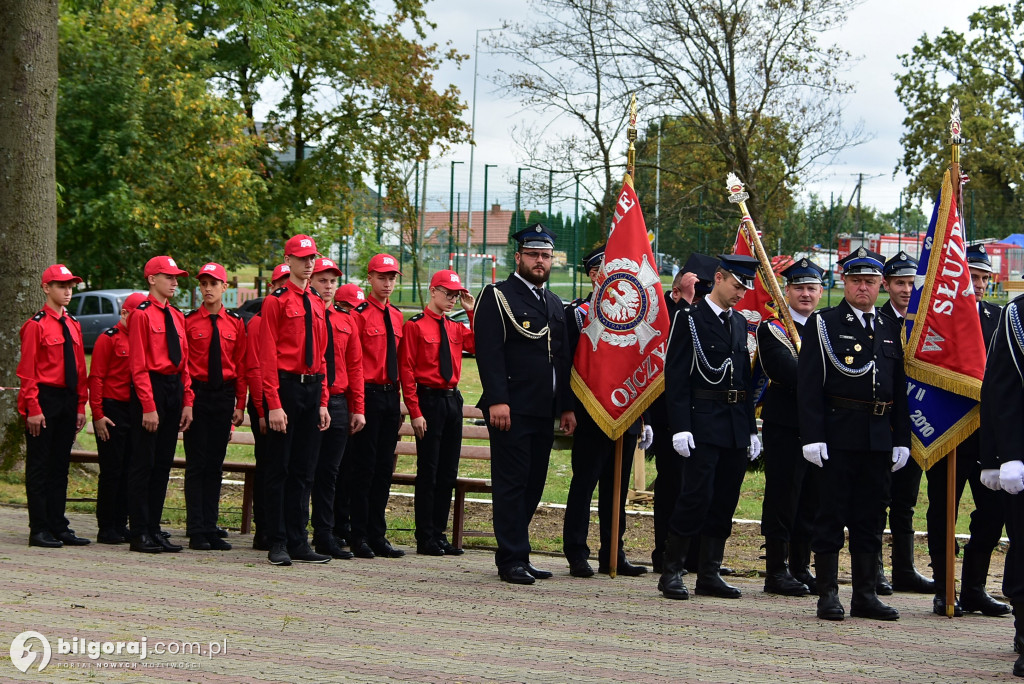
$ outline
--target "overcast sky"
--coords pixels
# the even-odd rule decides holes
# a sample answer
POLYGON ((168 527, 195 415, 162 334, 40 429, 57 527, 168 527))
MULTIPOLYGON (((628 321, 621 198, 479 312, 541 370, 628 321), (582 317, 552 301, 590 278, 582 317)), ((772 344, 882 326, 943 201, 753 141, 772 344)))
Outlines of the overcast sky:
MULTIPOLYGON (((922 34, 935 35, 945 27, 965 32, 968 14, 981 5, 1004 4, 996 0, 951 2, 947 0, 868 0, 851 13, 847 25, 831 39, 860 58, 847 75, 856 91, 848 97, 843 117, 850 124, 861 121, 874 140, 846 152, 807 189, 818 192, 827 203, 830 191, 848 198, 856 184, 856 174, 863 173, 866 179, 862 194, 863 203, 888 211, 897 208, 905 177, 892 175, 902 153, 900 139, 905 112, 896 97, 894 73, 900 69, 897 55, 909 52, 922 34)), ((474 209, 481 206, 482 164, 498 162, 511 168, 522 161, 509 136, 511 127, 537 118, 514 102, 501 98, 490 79, 499 67, 514 68, 513 64, 485 51, 482 32, 477 83, 476 150, 474 168, 474 209)), ((476 30, 501 26, 502 19, 527 20, 529 0, 436 0, 426 6, 429 16, 438 26, 431 38, 439 44, 449 40, 462 52, 473 55, 476 30)), ((468 188, 469 146, 465 144, 448 155, 443 172, 431 180, 432 194, 445 194, 432 188, 443 180, 445 190, 449 186, 448 159, 465 162, 457 168, 456 187, 468 188)), ((438 75, 438 84, 455 83, 470 103, 473 91, 473 57, 459 69, 447 69, 438 75)), ((514 205, 514 191, 508 181, 515 171, 502 174, 500 169, 490 175, 490 198, 497 196, 505 206, 514 205)), ((936 136, 946 136, 946 131, 936 131, 936 136)), ((469 122, 471 110, 464 114, 469 122)), ((640 130, 644 128, 642 112, 640 130)))

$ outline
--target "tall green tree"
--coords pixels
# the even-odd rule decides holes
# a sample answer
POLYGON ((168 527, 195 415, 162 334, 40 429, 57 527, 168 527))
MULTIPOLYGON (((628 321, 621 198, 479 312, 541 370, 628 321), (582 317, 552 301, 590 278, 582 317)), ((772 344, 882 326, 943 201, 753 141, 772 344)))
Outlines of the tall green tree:
POLYGON ((948 139, 951 98, 959 98, 966 144, 962 148, 962 169, 971 177, 963 192, 973 196, 977 237, 1001 237, 1018 230, 1024 211, 1024 155, 1022 149, 1020 117, 1024 107, 1024 0, 1004 5, 983 7, 969 16, 969 31, 963 34, 947 28, 934 37, 923 35, 911 52, 900 56, 903 71, 897 75, 897 94, 907 111, 901 140, 905 152, 897 167, 911 177, 909 191, 913 197, 934 199, 950 157, 948 139))
POLYGON ((255 149, 244 128, 245 119, 235 102, 215 94, 208 80, 212 74, 208 62, 213 42, 192 38, 170 9, 156 10, 152 0, 111 0, 95 6, 65 12, 61 18, 61 75, 57 134, 58 180, 65 190, 59 215, 58 240, 60 257, 92 287, 139 285, 142 265, 153 254, 170 253, 184 266, 195 268, 209 259, 233 265, 243 261, 252 242, 262 184, 254 171, 255 149))

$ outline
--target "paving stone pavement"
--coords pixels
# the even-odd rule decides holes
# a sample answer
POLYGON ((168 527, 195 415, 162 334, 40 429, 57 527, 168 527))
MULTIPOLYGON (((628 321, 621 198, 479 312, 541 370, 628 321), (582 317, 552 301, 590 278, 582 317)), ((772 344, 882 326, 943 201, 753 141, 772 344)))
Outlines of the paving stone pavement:
MULTIPOLYGON (((524 588, 499 582, 490 552, 469 550, 464 556, 443 558, 408 555, 402 559, 334 561, 325 565, 270 566, 262 553, 250 550, 251 538, 232 534, 233 551, 147 555, 130 553, 125 546, 98 545, 54 550, 29 548, 26 510, 0 505, 0 681, 103 682, 393 682, 741 682, 818 681, 847 682, 951 682, 1012 681, 1012 619, 971 616, 952 620, 931 615, 929 596, 898 594, 890 600, 903 614, 898 622, 884 623, 855 619, 830 624, 815 619, 813 598, 767 597, 756 579, 735 580, 745 593, 740 601, 696 597, 684 602, 665 601, 656 590, 657 577, 572 579, 562 558, 536 556, 534 564, 557 572, 555 578, 524 588), (18 672, 8 657, 12 639, 26 630, 38 631, 51 643, 52 659, 43 671, 18 672), (73 643, 74 637, 90 641, 146 641, 149 657, 110 654, 97 657, 58 653, 58 638, 73 643), (199 643, 204 653, 172 654, 180 642, 199 643)), ((92 516, 72 515, 72 525, 80 534, 95 535, 92 516)), ((849 585, 839 591, 848 607, 849 585)), ((39 642, 27 642, 39 654, 39 642)))

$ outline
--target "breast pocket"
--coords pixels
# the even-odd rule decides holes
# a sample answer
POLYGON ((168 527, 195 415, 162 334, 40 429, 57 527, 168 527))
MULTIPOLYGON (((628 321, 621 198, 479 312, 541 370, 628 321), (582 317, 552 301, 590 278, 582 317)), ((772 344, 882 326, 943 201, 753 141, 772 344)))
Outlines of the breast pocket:
POLYGON ((282 328, 284 333, 292 335, 300 335, 304 334, 305 328, 305 312, 301 306, 287 305, 283 310, 283 323, 282 328))
POLYGON ((903 358, 903 351, 901 346, 897 344, 883 342, 882 348, 882 352, 884 356, 891 359, 898 360, 903 358))

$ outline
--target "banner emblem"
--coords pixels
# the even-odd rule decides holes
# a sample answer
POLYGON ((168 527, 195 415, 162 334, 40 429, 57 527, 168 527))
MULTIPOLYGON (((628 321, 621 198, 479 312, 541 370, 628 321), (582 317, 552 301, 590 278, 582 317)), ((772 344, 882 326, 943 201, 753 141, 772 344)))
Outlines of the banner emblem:
POLYGON ((590 308, 588 315, 588 322, 582 331, 591 341, 592 349, 596 352, 599 340, 622 348, 639 344, 639 351, 643 352, 649 342, 660 334, 653 326, 659 313, 658 294, 655 284, 660 282, 659 277, 648 261, 647 255, 643 255, 641 264, 627 257, 615 259, 603 266, 604 279, 598 289, 596 297, 598 305, 590 308))

